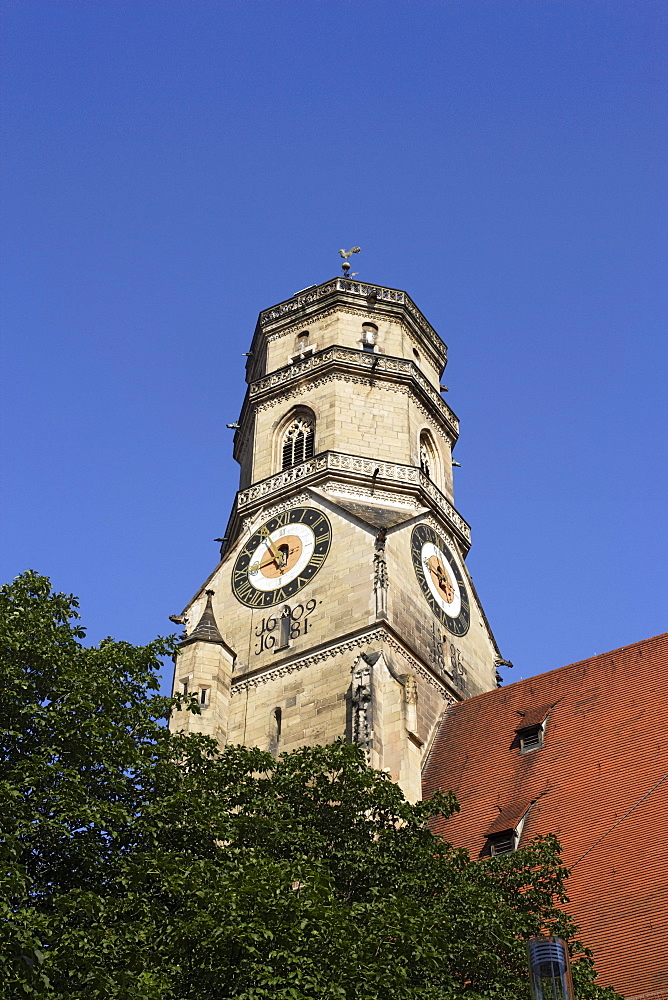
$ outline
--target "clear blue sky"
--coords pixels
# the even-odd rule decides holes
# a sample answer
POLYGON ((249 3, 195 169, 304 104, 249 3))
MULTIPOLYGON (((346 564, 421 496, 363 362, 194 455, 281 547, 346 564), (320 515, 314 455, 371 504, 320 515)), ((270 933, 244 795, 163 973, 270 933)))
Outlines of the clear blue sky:
POLYGON ((449 345, 448 400, 462 420, 455 502, 474 530, 469 565, 504 656, 516 663, 511 681, 656 634, 668 627, 666 328, 666 6, 663 0, 521 0, 281 2, 4 0, 3 398, 3 580, 29 567, 50 575, 56 587, 79 594, 91 642, 107 634, 139 643, 172 629, 167 616, 179 611, 212 568, 238 480, 226 423, 237 419, 244 389, 244 358, 259 310, 339 271, 338 247, 363 246, 355 264, 363 279, 407 290, 449 345))

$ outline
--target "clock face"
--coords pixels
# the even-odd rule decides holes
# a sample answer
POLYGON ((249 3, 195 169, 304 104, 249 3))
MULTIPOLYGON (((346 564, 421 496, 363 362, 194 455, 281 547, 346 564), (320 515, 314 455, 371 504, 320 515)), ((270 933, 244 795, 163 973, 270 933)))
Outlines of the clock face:
POLYGON ((469 600, 460 569, 454 557, 439 535, 430 526, 422 524, 414 528, 411 537, 411 549, 413 562, 417 578, 423 593, 434 613, 452 634, 462 636, 468 632, 470 621, 470 609, 469 600))
POLYGON ((276 515, 257 529, 241 550, 232 572, 232 588, 237 600, 250 607, 269 607, 292 597, 313 579, 325 561, 331 545, 331 525, 326 516, 316 508, 300 507, 276 515))

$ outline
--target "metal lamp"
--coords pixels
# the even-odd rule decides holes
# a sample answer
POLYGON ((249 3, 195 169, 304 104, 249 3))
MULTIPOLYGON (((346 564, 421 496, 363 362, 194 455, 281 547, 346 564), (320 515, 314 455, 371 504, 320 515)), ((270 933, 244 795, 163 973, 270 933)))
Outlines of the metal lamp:
POLYGON ((544 936, 527 941, 532 993, 533 1000, 575 1000, 570 970, 567 944, 562 938, 544 936))

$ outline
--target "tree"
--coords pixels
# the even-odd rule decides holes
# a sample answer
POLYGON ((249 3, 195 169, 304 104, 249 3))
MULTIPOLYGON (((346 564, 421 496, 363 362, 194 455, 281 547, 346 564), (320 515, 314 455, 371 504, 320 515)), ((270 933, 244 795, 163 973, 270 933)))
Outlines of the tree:
MULTIPOLYGON (((3 996, 78 1000, 210 1000, 352 1000, 462 1000, 526 998, 528 986, 522 939, 546 929, 573 939, 576 928, 555 903, 563 903, 565 876, 554 838, 543 838, 508 857, 478 862, 430 834, 429 817, 457 808, 451 794, 411 806, 385 774, 369 769, 359 748, 342 743, 299 750, 276 759, 259 750, 233 746, 220 751, 208 737, 171 734, 164 723, 172 710, 199 711, 195 703, 158 697, 157 673, 174 644, 161 638, 141 648, 108 639, 95 648, 84 647, 74 598, 52 592, 48 580, 30 571, 0 590, 0 639, 2 683, 0 822, 4 865, 0 969, 3 996)), ((573 944, 579 998, 615 1000, 616 993, 596 987, 591 960, 577 942, 573 944)))

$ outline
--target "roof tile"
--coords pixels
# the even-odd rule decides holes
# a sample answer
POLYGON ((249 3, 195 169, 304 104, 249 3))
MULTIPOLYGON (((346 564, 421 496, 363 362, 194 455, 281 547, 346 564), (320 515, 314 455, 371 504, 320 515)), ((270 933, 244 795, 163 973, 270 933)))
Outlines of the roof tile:
POLYGON ((425 798, 439 789, 455 791, 462 807, 452 818, 434 820, 434 829, 457 846, 465 846, 477 858, 491 832, 499 832, 533 801, 523 828, 520 847, 539 834, 556 833, 562 843, 564 863, 573 869, 568 881, 569 909, 580 926, 583 939, 593 950, 601 984, 612 985, 630 1000, 668 1000, 668 729, 668 633, 477 696, 452 706, 445 715, 426 764, 423 779, 425 798), (547 705, 549 716, 543 747, 523 755, 517 741, 518 718, 531 719, 535 725, 547 705))

